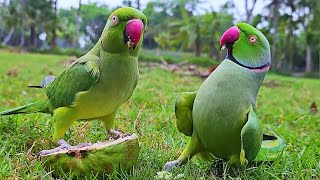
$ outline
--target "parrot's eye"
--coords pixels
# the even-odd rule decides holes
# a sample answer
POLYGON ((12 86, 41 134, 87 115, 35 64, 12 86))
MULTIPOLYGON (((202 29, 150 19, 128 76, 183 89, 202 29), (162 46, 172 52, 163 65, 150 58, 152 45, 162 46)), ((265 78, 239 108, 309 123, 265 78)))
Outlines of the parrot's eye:
POLYGON ((114 15, 112 17, 112 24, 114 25, 118 24, 118 17, 114 15))
POLYGON ((252 45, 253 44, 257 42, 257 37, 254 35, 250 35, 249 37, 249 41, 252 45))

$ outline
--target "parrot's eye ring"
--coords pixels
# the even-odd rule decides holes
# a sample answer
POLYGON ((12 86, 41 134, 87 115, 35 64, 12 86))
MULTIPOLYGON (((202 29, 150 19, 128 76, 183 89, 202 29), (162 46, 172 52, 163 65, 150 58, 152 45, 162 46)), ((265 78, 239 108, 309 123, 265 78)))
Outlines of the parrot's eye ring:
POLYGON ((118 24, 118 17, 114 15, 112 17, 112 24, 114 25, 118 24))
POLYGON ((257 37, 254 35, 250 35, 249 38, 249 43, 253 44, 257 42, 257 37))

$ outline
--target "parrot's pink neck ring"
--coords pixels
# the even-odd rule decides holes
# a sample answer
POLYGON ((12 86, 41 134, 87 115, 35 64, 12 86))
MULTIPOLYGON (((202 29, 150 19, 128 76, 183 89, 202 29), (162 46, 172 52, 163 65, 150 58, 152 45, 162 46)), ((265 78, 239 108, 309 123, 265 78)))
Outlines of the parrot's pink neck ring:
POLYGON ((270 65, 266 66, 265 66, 261 68, 253 69, 249 69, 252 71, 257 73, 261 72, 265 72, 269 70, 270 69, 270 65))

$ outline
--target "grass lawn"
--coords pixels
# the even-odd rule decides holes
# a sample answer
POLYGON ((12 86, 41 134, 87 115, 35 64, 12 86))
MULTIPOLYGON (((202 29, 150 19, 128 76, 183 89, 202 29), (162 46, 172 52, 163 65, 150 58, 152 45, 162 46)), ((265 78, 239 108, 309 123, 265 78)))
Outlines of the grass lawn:
MULTIPOLYGON (((265 130, 272 130, 285 139, 287 146, 285 155, 271 165, 265 164, 254 164, 231 170, 227 163, 223 163, 223 173, 222 178, 261 179, 320 179, 320 165, 319 161, 320 151, 320 113, 314 115, 310 114, 309 106, 313 101, 320 106, 320 79, 300 79, 281 76, 269 73, 259 93, 257 100, 258 115, 263 121, 265 130)), ((160 69, 152 69, 140 62, 140 69, 141 75, 139 83, 131 99, 121 107, 116 118, 116 128, 132 133, 137 132, 133 125, 135 121, 140 132, 141 151, 137 165, 131 173, 118 175, 125 179, 152 179, 162 168, 165 162, 177 158, 182 151, 187 142, 188 138, 178 132, 175 127, 174 106, 175 96, 180 92, 197 90, 204 79, 196 77, 179 75, 160 69)), ((52 130, 51 115, 36 114, 0 117, 0 179, 52 179, 51 173, 45 170, 41 161, 36 159, 37 154, 40 150, 52 148, 56 146, 52 141, 52 130)), ((28 89, 26 85, 38 85, 46 75, 51 74, 57 75, 64 68, 69 57, 64 56, 10 53, 6 51, 0 51, 0 111, 39 100, 46 97, 43 89, 28 89)), ((84 141, 89 142, 103 141, 106 137, 105 133, 99 121, 92 121, 88 124, 84 122, 75 122, 66 135, 68 142, 73 145, 84 141)), ((173 171, 173 175, 184 174, 184 179, 212 179, 218 177, 213 177, 214 163, 201 163, 194 157, 192 161, 173 171)), ((66 174, 62 179, 71 179, 70 175, 66 174)), ((95 179, 94 175, 87 179, 95 179)))

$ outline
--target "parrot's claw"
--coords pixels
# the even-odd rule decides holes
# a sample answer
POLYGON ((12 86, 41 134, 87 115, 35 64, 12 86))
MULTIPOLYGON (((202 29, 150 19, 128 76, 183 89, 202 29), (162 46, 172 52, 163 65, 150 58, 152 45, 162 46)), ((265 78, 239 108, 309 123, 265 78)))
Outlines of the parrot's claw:
POLYGON ((108 133, 112 136, 111 137, 110 139, 116 140, 120 138, 123 138, 127 136, 130 136, 130 134, 121 132, 122 131, 118 131, 110 129, 108 133))
POLYGON ((181 164, 181 161, 179 160, 176 160, 172 161, 166 162, 163 168, 164 171, 168 171, 177 167, 181 164))
POLYGON ((74 147, 70 145, 63 139, 61 139, 57 142, 60 146, 58 147, 61 147, 63 149, 70 149, 74 147))
POLYGON ((81 143, 75 146, 71 146, 74 148, 80 148, 88 146, 91 146, 93 144, 91 143, 81 143))
POLYGON ((75 146, 72 146, 68 144, 65 140, 61 139, 57 142, 60 146, 57 147, 53 149, 49 150, 43 150, 38 153, 38 156, 43 156, 54 153, 58 152, 62 150, 71 150, 84 147, 92 145, 91 143, 82 143, 75 146))
POLYGON ((248 162, 248 161, 245 157, 245 152, 242 148, 241 150, 240 155, 240 164, 243 165, 247 164, 248 162))
POLYGON ((68 149, 68 150, 73 148, 73 146, 69 145, 65 140, 61 139, 57 142, 60 146, 57 147, 53 149, 49 150, 43 150, 38 153, 38 156, 45 156, 45 155, 53 153, 58 152, 63 149, 68 149))

